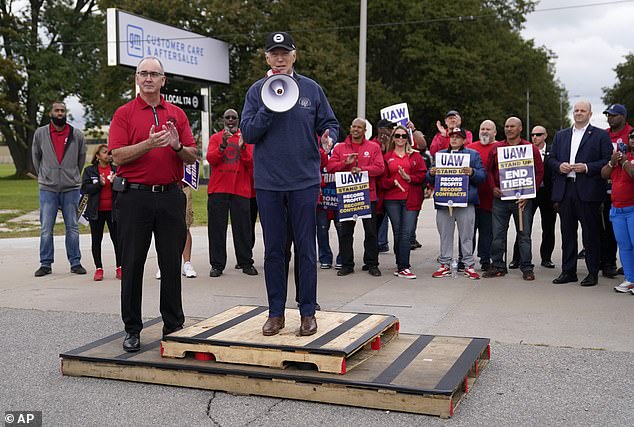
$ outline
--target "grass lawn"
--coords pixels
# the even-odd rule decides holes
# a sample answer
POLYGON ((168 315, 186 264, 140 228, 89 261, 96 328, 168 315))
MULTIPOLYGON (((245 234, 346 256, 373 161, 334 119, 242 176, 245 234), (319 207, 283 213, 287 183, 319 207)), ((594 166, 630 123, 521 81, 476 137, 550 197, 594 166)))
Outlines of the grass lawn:
MULTIPOLYGON (((39 227, 26 227, 17 223, 6 223, 7 220, 21 216, 39 208, 38 191, 38 185, 36 180, 28 179, 15 179, 11 177, 15 174, 15 168, 13 164, 0 164, 0 211, 11 211, 9 212, 0 212, 0 226, 11 231, 0 231, 0 238, 17 237, 39 236, 39 227)), ((198 226, 207 225, 207 185, 201 185, 197 191, 193 191, 194 225, 198 226)), ((55 235, 64 235, 63 223, 55 226, 55 235)), ((89 233, 89 227, 80 225, 80 233, 89 233)))

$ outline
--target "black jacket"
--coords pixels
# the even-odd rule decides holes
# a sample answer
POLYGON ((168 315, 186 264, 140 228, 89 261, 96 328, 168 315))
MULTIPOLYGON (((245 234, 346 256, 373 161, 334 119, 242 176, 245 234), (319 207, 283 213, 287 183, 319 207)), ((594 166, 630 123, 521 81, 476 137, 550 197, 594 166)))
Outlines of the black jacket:
MULTIPOLYGON (((88 195, 88 200, 86 208, 86 215, 89 220, 97 220, 101 189, 101 185, 99 181, 99 175, 98 166, 94 165, 85 166, 82 176, 81 192, 88 195)), ((111 169, 113 173, 116 172, 116 168, 111 165, 111 169)), ((115 197, 117 192, 113 191, 113 206, 115 197)))

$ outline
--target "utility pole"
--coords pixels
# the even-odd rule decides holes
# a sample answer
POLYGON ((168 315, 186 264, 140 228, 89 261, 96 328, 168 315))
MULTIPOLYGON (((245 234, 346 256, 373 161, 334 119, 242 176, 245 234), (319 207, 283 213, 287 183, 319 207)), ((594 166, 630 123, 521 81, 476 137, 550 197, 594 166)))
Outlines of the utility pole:
POLYGON ((367 0, 360 0, 360 32, 359 49, 358 80, 358 94, 357 117, 365 118, 366 104, 366 57, 367 35, 367 0))

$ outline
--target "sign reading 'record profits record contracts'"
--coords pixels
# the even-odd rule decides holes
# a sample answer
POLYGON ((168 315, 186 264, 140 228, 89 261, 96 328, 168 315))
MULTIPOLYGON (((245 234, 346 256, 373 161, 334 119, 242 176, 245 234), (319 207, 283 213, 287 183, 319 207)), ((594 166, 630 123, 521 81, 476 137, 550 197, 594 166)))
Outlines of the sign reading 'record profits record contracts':
POLYGON ((136 67, 142 58, 150 56, 157 57, 163 64, 166 73, 209 82, 229 83, 229 67, 228 44, 224 42, 144 18, 113 8, 108 8, 107 16, 108 66, 122 65, 136 67))
POLYGON ((339 215, 340 221, 353 220, 368 218, 372 217, 369 187, 369 176, 367 170, 356 174, 349 172, 335 172, 337 194, 339 207, 339 215))
POLYGON ((470 162, 470 155, 461 153, 442 153, 438 152, 435 156, 436 167, 435 182, 434 201, 437 205, 451 207, 466 207, 468 204, 468 199, 469 177, 462 172, 463 168, 469 166, 470 162))
POLYGON ((497 147, 500 188, 502 192, 502 200, 521 199, 536 198, 534 162, 532 145, 522 145, 497 147))

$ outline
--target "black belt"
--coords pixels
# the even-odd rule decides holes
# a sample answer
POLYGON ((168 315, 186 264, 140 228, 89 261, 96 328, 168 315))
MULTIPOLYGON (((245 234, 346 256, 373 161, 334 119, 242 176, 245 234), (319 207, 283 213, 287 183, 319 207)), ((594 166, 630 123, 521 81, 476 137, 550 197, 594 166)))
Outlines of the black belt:
POLYGON ((160 193, 172 190, 180 187, 179 183, 174 183, 163 185, 147 185, 135 183, 129 183, 128 188, 131 189, 136 190, 149 191, 155 193, 160 193))
POLYGON ((567 177, 566 180, 568 182, 572 182, 572 183, 576 182, 576 178, 574 177, 567 177))

